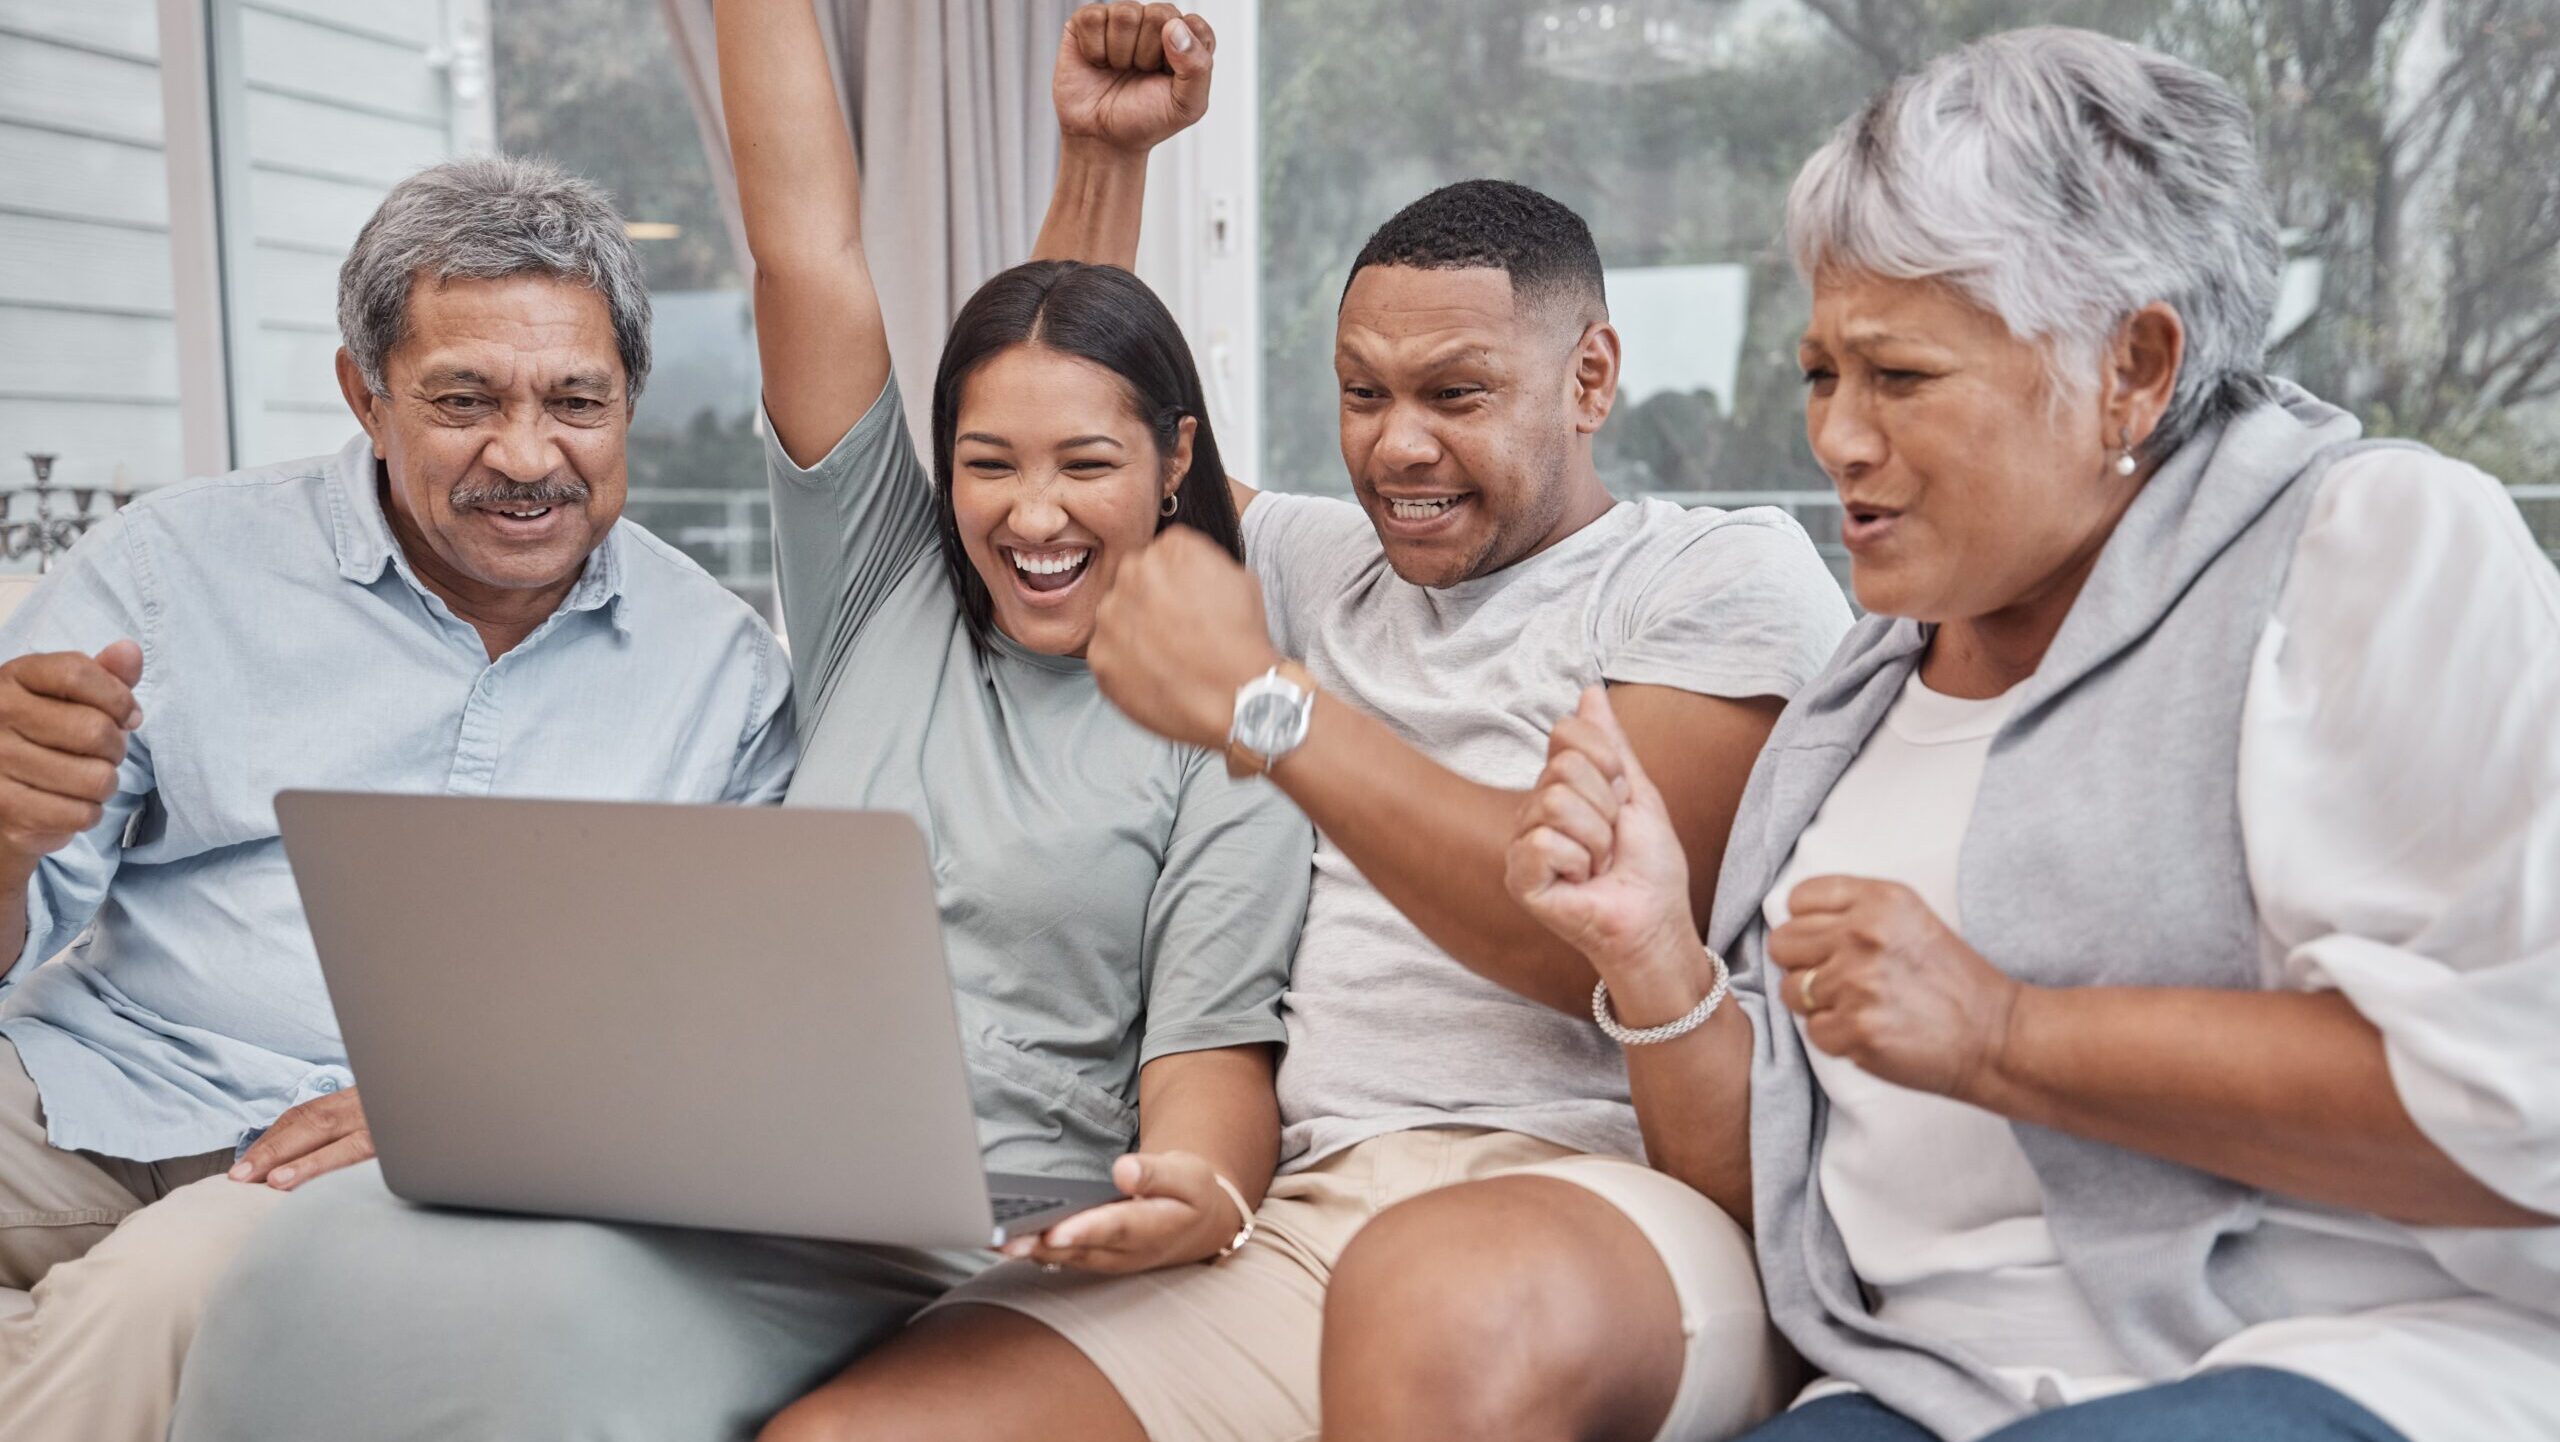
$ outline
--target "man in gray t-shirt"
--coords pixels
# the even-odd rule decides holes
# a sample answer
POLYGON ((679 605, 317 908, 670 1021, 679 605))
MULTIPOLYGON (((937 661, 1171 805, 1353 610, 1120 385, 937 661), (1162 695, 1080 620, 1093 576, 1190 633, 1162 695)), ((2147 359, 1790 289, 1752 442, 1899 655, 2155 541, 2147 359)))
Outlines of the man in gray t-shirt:
MULTIPOLYGON (((1799 527, 1777 511, 1689 511, 1659 499, 1623 502, 1546 549, 1483 576, 1432 589, 1403 582, 1360 507, 1324 497, 1261 495, 1244 513, 1247 558, 1262 584, 1278 651, 1299 659, 1325 694, 1372 717, 1421 759, 1515 806, 1545 764, 1548 734, 1588 686, 1647 688, 1732 702, 1789 695, 1825 661, 1848 612, 1799 527)), ((1285 1016, 1290 1040, 1279 1076, 1286 1167, 1303 1168, 1369 1138, 1416 1128, 1469 1126, 1521 1133, 1585 1152, 1643 1157, 1619 1051, 1590 1021, 1588 979, 1569 972, 1570 1012, 1516 991, 1528 967, 1469 969, 1363 872, 1325 829, 1285 1016)), ((1320 757, 1312 723, 1304 754, 1274 770, 1274 782, 1295 794, 1293 770, 1320 757)), ((1411 831, 1431 838, 1434 817, 1414 814, 1411 831)))
MULTIPOLYGON (((1337 327, 1343 446, 1357 502, 1240 491, 1247 566, 1173 532, 1121 566, 1087 657, 1106 696, 1143 727, 1265 775, 1317 824, 1320 849, 1285 1017, 1283 1164, 1248 1243, 1218 1266, 1114 1280, 999 1269, 970 1298, 1029 1317, 1047 1330, 985 1324, 968 1339, 981 1374, 1038 1377, 1050 1435, 1258 1438, 1467 1435, 1502 1397, 1502 1370, 1441 1351, 1472 1257, 1531 1252, 1571 1279, 1581 1258, 1662 1257, 1672 1275, 1625 1296, 1569 1295, 1518 1322, 1522 1344, 1678 1346, 1689 1359, 1676 1396, 1626 1399, 1633 1435, 1736 1428, 1776 1397, 1779 1380, 1742 1230, 1709 1200, 1645 1166, 1623 1058, 1592 1021, 1594 973, 1505 894, 1503 853, 1549 749, 1587 687, 1603 686, 1681 830, 1704 918, 1727 828, 1756 754, 1785 699, 1820 668, 1850 621, 1845 603, 1802 530, 1783 514, 1616 501, 1599 481, 1591 440, 1613 404, 1619 354, 1588 229, 1565 207, 1524 187, 1480 180, 1436 191, 1382 227, 1355 264, 1337 327)), ((958 1405, 972 1435, 1011 1436, 1009 1389, 996 1384, 958 1405)))

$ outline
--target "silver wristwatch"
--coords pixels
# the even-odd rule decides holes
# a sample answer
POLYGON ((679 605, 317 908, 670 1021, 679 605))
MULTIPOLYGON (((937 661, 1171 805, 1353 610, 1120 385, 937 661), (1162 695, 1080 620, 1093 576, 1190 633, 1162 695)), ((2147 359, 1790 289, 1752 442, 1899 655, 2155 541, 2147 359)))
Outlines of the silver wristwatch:
POLYGON ((1285 661, 1238 688, 1228 740, 1227 760, 1230 776, 1263 774, 1304 741, 1310 729, 1316 689, 1313 680, 1296 662, 1285 661))

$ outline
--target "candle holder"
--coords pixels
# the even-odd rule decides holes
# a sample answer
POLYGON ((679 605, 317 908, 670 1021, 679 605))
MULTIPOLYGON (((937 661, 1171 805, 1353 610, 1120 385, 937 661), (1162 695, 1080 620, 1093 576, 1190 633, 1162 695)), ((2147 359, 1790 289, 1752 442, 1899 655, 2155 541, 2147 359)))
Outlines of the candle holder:
POLYGON ((94 507, 100 493, 95 486, 58 487, 51 480, 55 453, 25 453, 34 473, 31 486, 0 492, 0 556, 12 561, 35 554, 39 573, 48 573, 55 557, 71 549, 91 527, 113 511, 120 511, 131 499, 130 491, 121 481, 108 493, 112 511, 96 512, 94 507), (33 514, 24 518, 13 518, 19 496, 31 496, 33 514), (74 508, 67 514, 56 514, 54 498, 67 494, 74 508))

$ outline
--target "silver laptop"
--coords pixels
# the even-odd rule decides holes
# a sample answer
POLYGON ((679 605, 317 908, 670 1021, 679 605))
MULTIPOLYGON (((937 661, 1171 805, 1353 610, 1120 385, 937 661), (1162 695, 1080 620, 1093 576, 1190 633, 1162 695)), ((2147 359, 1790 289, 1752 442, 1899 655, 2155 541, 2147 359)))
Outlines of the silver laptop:
POLYGON ((923 1247, 995 1246, 1117 1196, 1111 1185, 985 1173, 924 839, 910 818, 893 813, 290 791, 276 799, 281 831, 389 1188, 415 1202, 923 1247))

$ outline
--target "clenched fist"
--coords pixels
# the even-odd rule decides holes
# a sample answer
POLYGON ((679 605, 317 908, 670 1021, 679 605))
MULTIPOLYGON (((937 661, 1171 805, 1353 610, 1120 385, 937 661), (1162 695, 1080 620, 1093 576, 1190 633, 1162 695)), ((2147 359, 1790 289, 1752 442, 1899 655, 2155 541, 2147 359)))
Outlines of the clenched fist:
POLYGON ((1686 858, 1662 796, 1648 777, 1614 714, 1605 687, 1587 688, 1575 712, 1561 719, 1551 732, 1547 765, 1519 810, 1514 838, 1506 852, 1506 888, 1526 912, 1584 955, 1619 993, 1631 975, 1667 957, 1683 960, 1697 948, 1686 858))
POLYGON ((1841 876, 1808 879, 1789 893, 1790 919, 1768 936, 1767 952, 1783 1002, 1803 1019, 1807 1038, 1825 1053, 1845 1058, 1880 1080, 1965 1101, 1998 1063, 2022 985, 1992 966, 1909 888, 1895 883, 1841 876))
POLYGON ((1116 0, 1083 6, 1072 15, 1063 37, 1053 79, 1054 99, 1064 140, 1096 142, 1123 150, 1144 152, 1198 121, 1207 109, 1216 36, 1205 20, 1172 4, 1116 0))
POLYGON ((135 642, 120 640, 93 656, 72 652, 23 655, 0 665, 0 863, 24 871, 99 822, 105 802, 114 797, 129 735, 143 720, 133 693, 141 678, 143 652, 135 642))
POLYGON ((1095 631, 1085 656, 1103 696, 1140 726, 1179 743, 1220 751, 1225 747, 1239 687, 1279 663, 1280 656, 1271 644, 1260 585, 1248 570, 1203 533, 1178 524, 1164 529, 1144 550, 1122 562, 1097 609, 1095 631))

